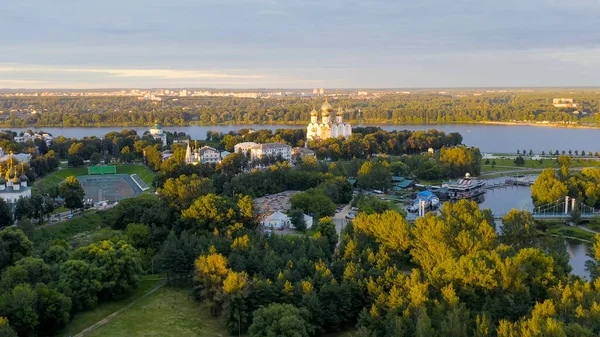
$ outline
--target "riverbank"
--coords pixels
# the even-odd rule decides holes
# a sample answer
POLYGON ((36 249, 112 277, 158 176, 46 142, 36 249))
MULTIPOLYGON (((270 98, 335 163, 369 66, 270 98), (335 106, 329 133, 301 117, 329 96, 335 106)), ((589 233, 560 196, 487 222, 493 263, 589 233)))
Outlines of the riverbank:
MULTIPOLYGON (((392 120, 346 120, 355 127, 376 126, 380 127, 385 126, 428 126, 432 128, 436 126, 473 125, 523 126, 533 126, 551 128, 584 129, 600 129, 600 124, 567 124, 556 122, 549 123, 533 122, 503 121, 465 121, 425 123, 414 123, 400 122, 392 120)), ((311 121, 307 120, 299 121, 285 121, 263 122, 257 121, 239 122, 205 123, 192 121, 180 124, 172 124, 166 123, 162 126, 175 128, 180 127, 224 127, 261 125, 262 126, 287 126, 301 128, 307 125, 311 121)), ((147 123, 143 124, 135 123, 104 123, 83 125, 43 124, 15 125, 0 123, 0 128, 5 129, 15 128, 19 129, 64 128, 149 128, 155 123, 147 123)))

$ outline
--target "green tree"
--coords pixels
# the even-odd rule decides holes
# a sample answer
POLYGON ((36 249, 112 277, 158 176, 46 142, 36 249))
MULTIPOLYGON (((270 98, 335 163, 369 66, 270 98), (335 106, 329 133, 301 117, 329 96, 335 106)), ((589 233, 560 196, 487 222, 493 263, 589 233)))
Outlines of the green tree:
POLYGON ((306 225, 304 219, 304 212, 300 209, 293 209, 288 212, 289 219, 290 217, 290 222, 293 224, 297 231, 301 231, 302 232, 306 230, 306 225))
POLYGON ((114 241, 104 240, 78 249, 74 252, 73 258, 87 262, 91 266, 98 270, 99 275, 98 279, 101 284, 101 288, 99 292, 99 297, 106 298, 122 298, 128 291, 137 286, 141 272, 140 259, 138 252, 134 247, 124 241, 114 241))
POLYGON ((334 221, 328 217, 320 219, 318 227, 318 232, 321 236, 326 238, 330 246, 330 250, 333 254, 337 245, 339 239, 339 235, 337 234, 336 225, 334 221))
POLYGON ((525 163, 525 161, 523 157, 521 156, 519 156, 513 161, 515 165, 519 166, 523 166, 525 163))
POLYGON ((324 195, 322 191, 318 189, 311 189, 294 195, 290 198, 290 202, 292 209, 301 209, 304 213, 309 214, 316 218, 320 218, 333 215, 335 212, 336 206, 331 199, 324 195))
POLYGON ((85 191, 75 176, 71 176, 66 178, 64 182, 59 185, 59 191, 61 196, 65 201, 65 206, 71 210, 83 207, 83 199, 85 195, 85 191))
POLYGON ((533 201, 535 205, 541 205, 553 202, 566 196, 568 192, 566 185, 557 179, 554 170, 551 168, 547 168, 540 174, 534 183, 531 188, 533 201))
POLYGON ((534 247, 536 235, 535 226, 533 219, 530 213, 526 211, 520 211, 513 209, 508 213, 506 214, 502 220, 502 226, 500 240, 507 245, 511 245, 518 250, 523 248, 534 247))
POLYGON ((310 336, 313 329, 308 323, 306 318, 309 314, 289 304, 271 304, 266 307, 261 308, 254 312, 253 317, 253 322, 249 329, 249 337, 306 337, 310 336))
POLYGON ((33 208, 31 204, 30 199, 22 196, 18 198, 16 204, 15 202, 15 207, 14 216, 16 220, 21 220, 21 218, 30 216, 33 212, 33 208))
POLYGON ((6 267, 13 264, 17 261, 23 258, 31 255, 33 246, 31 241, 26 237, 22 230, 13 228, 7 228, 0 231, 0 270, 2 270, 6 267))
POLYGON ((176 179, 170 178, 165 182, 163 188, 159 188, 158 192, 161 198, 165 200, 170 206, 180 211, 189 208, 195 200, 202 196, 213 193, 216 191, 211 180, 206 178, 202 178, 194 174, 190 176, 182 175, 176 179))
POLYGON ((69 260, 60 266, 60 275, 58 285, 58 289, 72 300, 72 306, 75 311, 80 311, 94 308, 98 300, 97 294, 102 288, 102 284, 99 271, 95 266, 91 265, 84 261, 78 260, 69 260))
POLYGON ((127 225, 125 233, 127 237, 129 242, 136 248, 148 248, 151 244, 152 234, 152 230, 148 225, 144 224, 137 224, 133 223, 127 225))
POLYGON ((30 336, 35 335, 36 328, 39 323, 39 316, 36 310, 36 293, 29 284, 19 284, 14 289, 3 294, 0 298, 0 315, 8 318, 12 326, 19 336, 30 336))
POLYGON ((0 228, 5 228, 13 225, 14 220, 13 219, 13 215, 9 205, 8 204, 4 199, 0 198, 0 228))
POLYGON ((35 288, 36 296, 36 311, 38 315, 39 325, 37 328, 38 335, 45 336, 55 335, 62 327, 66 326, 70 319, 71 303, 71 299, 55 290, 50 288, 43 283, 38 283, 35 288))
POLYGON ((392 176, 391 171, 389 165, 386 161, 381 161, 368 161, 363 164, 358 172, 358 181, 359 187, 366 189, 376 189, 386 191, 391 187, 391 182, 392 176))
POLYGON ((3 317, 0 316, 0 336, 5 337, 17 337, 16 333, 9 324, 9 320, 7 318, 3 317))

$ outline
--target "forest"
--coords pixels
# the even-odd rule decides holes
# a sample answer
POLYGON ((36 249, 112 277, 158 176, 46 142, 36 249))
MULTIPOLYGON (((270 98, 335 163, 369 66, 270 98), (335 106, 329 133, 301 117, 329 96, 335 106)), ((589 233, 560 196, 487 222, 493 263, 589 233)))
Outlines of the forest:
MULTIPOLYGON (((157 193, 121 200, 115 207, 72 220, 61 230, 31 225, 36 212, 23 214, 17 226, 0 229, 0 335, 5 336, 51 336, 59 334, 76 317, 102 304, 120 300, 135 290, 143 276, 154 272, 165 275, 166 286, 186 290, 200 306, 206 307, 231 335, 246 334, 251 337, 311 337, 349 330, 357 337, 446 336, 466 337, 597 336, 600 332, 600 280, 600 235, 595 240, 588 267, 590 281, 572 275, 564 238, 539 232, 530 213, 514 210, 504 217, 498 229, 490 212, 469 201, 445 203, 438 214, 430 213, 409 223, 403 211, 375 197, 355 193, 347 177, 357 177, 360 189, 389 189, 392 174, 439 174, 450 178, 481 166, 479 149, 460 146, 443 147, 448 137, 434 132, 423 138, 441 146, 435 152, 396 157, 383 155, 328 162, 309 157, 293 166, 285 162, 275 162, 262 170, 247 170, 248 160, 243 154, 232 154, 218 164, 185 165, 181 144, 173 146, 174 155, 163 162, 159 146, 148 137, 139 137, 126 130, 99 139, 61 140, 46 149, 54 160, 76 156, 90 161, 95 153, 108 162, 136 160, 145 162, 156 174, 157 193), (260 225, 261 216, 252 198, 288 190, 303 191, 290 198, 292 213, 315 215, 314 229, 283 235, 264 232, 260 225), (336 205, 350 203, 362 211, 340 231, 333 218, 336 205)), ((596 199, 597 169, 576 174, 568 171, 569 158, 558 158, 566 167, 557 175, 547 173, 533 186, 534 200, 543 199, 545 189, 596 199)), ((82 190, 76 178, 71 176, 58 186, 66 202, 72 192, 80 203, 82 190)), ((397 136, 409 139, 412 135, 381 134, 373 139, 379 149, 397 136)), ((205 142, 220 144, 228 136, 216 134, 205 142)), ((357 132, 356 137, 370 137, 371 131, 357 132)), ((277 137, 276 132, 251 137, 277 137)))
MULTIPOLYGON (((5 127, 52 126, 134 126, 151 125, 155 120, 167 125, 216 124, 303 124, 309 121, 309 111, 322 103, 322 98, 298 97, 287 97, 263 99, 254 99, 211 97, 183 97, 155 102, 139 100, 135 97, 0 97, 0 125, 5 127)), ((398 124, 435 124, 493 122, 543 122, 595 125, 600 121, 600 96, 592 91, 540 91, 508 91, 499 92, 465 91, 451 91, 447 93, 417 92, 409 94, 390 94, 364 98, 352 96, 331 97, 332 103, 344 109, 345 119, 355 124, 393 123, 398 124), (552 106, 552 99, 557 97, 574 98, 578 108, 556 108, 552 106)))

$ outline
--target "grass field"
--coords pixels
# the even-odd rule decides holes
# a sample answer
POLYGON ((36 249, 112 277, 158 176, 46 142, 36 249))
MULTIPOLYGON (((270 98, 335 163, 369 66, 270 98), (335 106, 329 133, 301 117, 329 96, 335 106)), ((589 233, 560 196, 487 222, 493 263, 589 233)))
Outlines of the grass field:
POLYGON ((103 218, 103 213, 99 212, 84 215, 58 224, 45 227, 35 231, 34 242, 34 246, 45 241, 52 241, 59 238, 62 238, 68 241, 72 241, 77 236, 81 236, 96 231, 105 226, 105 222, 103 218))
MULTIPOLYGON (((66 337, 72 336, 78 333, 101 320, 105 317, 117 311, 145 294, 155 286, 162 279, 157 275, 147 275, 140 280, 139 285, 129 296, 123 299, 114 301, 102 302, 95 308, 93 310, 77 313, 69 325, 57 335, 66 337)), ((103 335, 106 336, 128 336, 120 332, 116 333, 103 335)), ((92 335, 101 336, 94 332, 92 335)))
POLYGON ((568 226, 563 226, 551 229, 550 232, 553 234, 559 235, 560 234, 566 237, 570 237, 584 240, 593 241, 595 234, 584 230, 580 228, 568 226))
MULTIPOLYGON (((485 159, 482 165, 482 172, 504 171, 512 169, 543 169, 551 167, 552 168, 560 168, 560 166, 555 160, 549 159, 543 159, 541 163, 537 160, 525 159, 525 164, 522 166, 518 166, 514 164, 514 159, 505 159, 498 158, 494 159, 489 159, 490 164, 485 164, 485 159), (495 165, 493 168, 491 164, 495 160, 495 165)), ((600 167, 600 161, 596 160, 572 160, 572 163, 570 167, 600 167)))
MULTIPOLYGON (((190 289, 170 288, 165 286, 141 301, 103 326, 86 335, 92 337, 110 336, 147 337, 175 336, 180 337, 214 337, 229 336, 221 318, 211 316, 207 307, 200 304, 193 299, 190 294, 190 289)), ((352 337, 355 330, 325 335, 329 337, 352 337)))
MULTIPOLYGON (((65 179, 70 176, 78 176, 87 175, 88 173, 87 167, 80 168, 66 168, 60 169, 44 178, 35 182, 33 186, 38 189, 44 189, 51 185, 58 185, 65 179)), ((117 165, 117 174, 138 174, 142 180, 152 188, 146 192, 153 191, 152 182, 154 178, 154 174, 145 166, 140 164, 130 164, 126 165, 117 165)))
POLYGON ((115 318, 105 325, 87 335, 88 337, 115 336, 142 337, 151 336, 155 337, 162 336, 192 337, 200 336, 204 337, 223 336, 229 336, 221 320, 211 316, 208 309, 192 299, 190 289, 184 289, 163 287, 128 310, 115 318))

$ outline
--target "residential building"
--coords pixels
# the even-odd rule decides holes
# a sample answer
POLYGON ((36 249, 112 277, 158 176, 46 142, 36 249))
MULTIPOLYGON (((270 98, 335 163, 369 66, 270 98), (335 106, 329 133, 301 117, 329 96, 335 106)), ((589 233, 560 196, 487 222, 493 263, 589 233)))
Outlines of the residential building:
POLYGON ((577 103, 574 103, 574 99, 572 98, 554 98, 553 101, 552 105, 555 107, 562 108, 573 108, 577 107, 577 103))
POLYGON ((292 156, 296 161, 299 157, 299 159, 303 159, 307 157, 315 157, 315 151, 309 149, 304 147, 294 147, 296 148, 292 148, 292 156))
POLYGON ((266 156, 271 157, 276 157, 281 156, 285 160, 291 162, 291 146, 285 144, 277 143, 267 143, 263 144, 258 144, 253 148, 251 150, 251 160, 256 160, 262 158, 266 156))
POLYGON ((215 164, 220 162, 225 156, 231 153, 224 151, 223 153, 214 148, 209 146, 205 146, 198 148, 197 142, 194 151, 191 147, 189 141, 188 141, 186 150, 185 161, 187 164, 191 164, 196 165, 200 163, 204 164, 209 163, 215 164))
POLYGON ((266 228, 275 229, 282 229, 288 226, 290 226, 291 222, 289 217, 285 214, 277 210, 277 211, 263 218, 261 222, 262 226, 266 228))
POLYGON ((237 153, 248 154, 254 147, 258 145, 258 143, 252 142, 241 142, 243 143, 239 143, 234 146, 234 152, 237 153))

